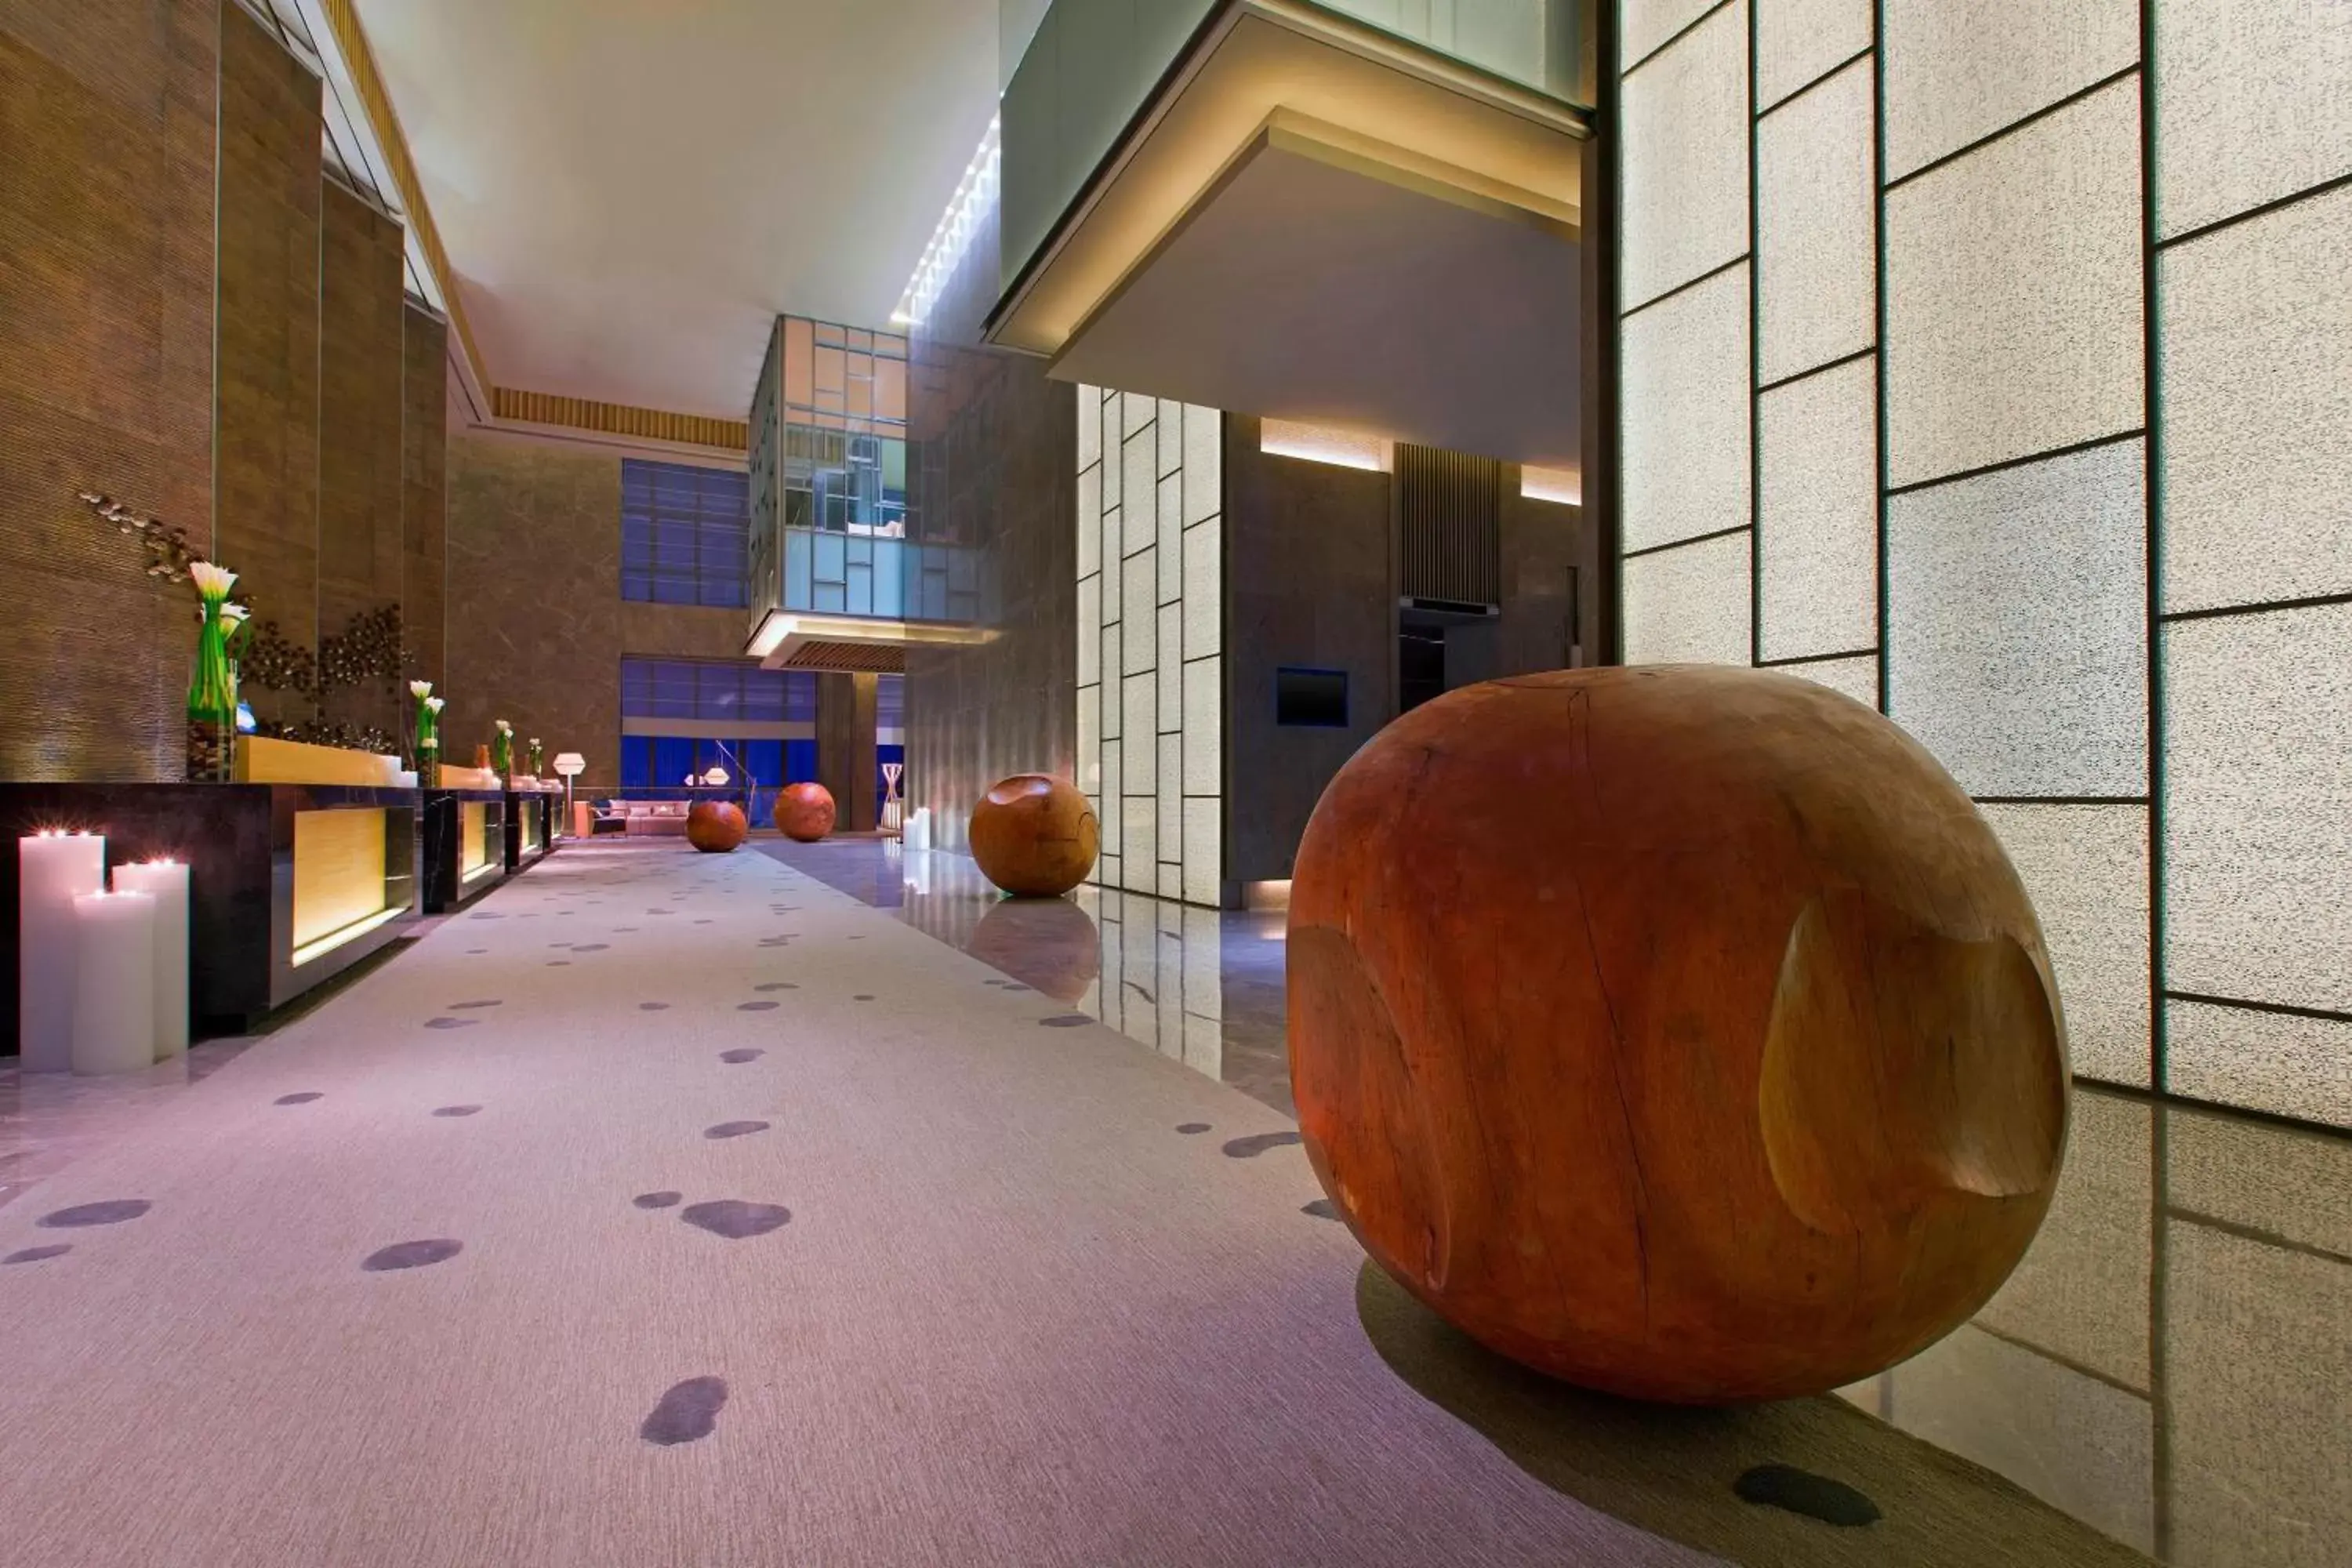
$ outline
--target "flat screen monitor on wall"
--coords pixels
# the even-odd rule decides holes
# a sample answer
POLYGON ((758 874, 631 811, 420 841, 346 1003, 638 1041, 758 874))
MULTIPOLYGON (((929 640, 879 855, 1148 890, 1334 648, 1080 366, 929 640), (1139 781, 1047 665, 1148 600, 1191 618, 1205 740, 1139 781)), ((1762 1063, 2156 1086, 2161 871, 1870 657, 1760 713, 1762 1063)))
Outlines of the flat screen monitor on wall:
POLYGON ((1276 669, 1276 724, 1284 726, 1327 727, 1345 728, 1349 725, 1348 677, 1346 671, 1284 667, 1276 669))

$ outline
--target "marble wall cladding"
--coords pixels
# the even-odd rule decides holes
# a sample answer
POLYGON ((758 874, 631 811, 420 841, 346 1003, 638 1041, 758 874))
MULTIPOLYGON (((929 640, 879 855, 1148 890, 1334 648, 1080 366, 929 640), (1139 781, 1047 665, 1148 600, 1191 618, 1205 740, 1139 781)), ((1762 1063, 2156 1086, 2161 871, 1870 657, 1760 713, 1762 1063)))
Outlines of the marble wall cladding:
POLYGON ((1623 479, 1622 548, 1630 552, 1750 522, 1751 378, 1748 268, 1732 268, 1625 319, 1622 325, 1621 430, 1623 479))
POLYGON ((1980 807, 2019 872, 2039 915, 2063 1004, 2075 1074, 2102 1081, 2146 1087, 2150 1084, 2151 1031, 2148 808, 2137 805, 1989 804, 1980 807))
POLYGON ((1624 560, 1622 583, 1624 663, 1712 663, 1747 666, 1751 658, 1750 536, 1744 531, 1624 560))
MULTIPOLYGON (((2138 83, 2133 77, 2103 89, 1885 194, 1886 372, 1889 482, 1898 487, 2133 429, 2144 417, 2143 254, 2138 83)), ((2014 43, 2000 41, 2001 59, 2014 56, 2014 43)))
POLYGON ((2352 1021, 2172 1000, 2167 1004, 2166 1087, 2170 1093, 2220 1104, 2260 1110, 2336 1127, 2352 1126, 2352 1021))
POLYGON ((1836 690, 1874 710, 1878 707, 1878 657, 1873 653, 1855 657, 1788 664, 1775 667, 1781 674, 1804 679, 1836 690))
POLYGON ((2148 786, 2143 444, 2136 438, 1898 495, 1887 509, 1889 711, 1975 795, 2144 795, 2148 786))
POLYGON ((2165 1286, 2169 1338, 2167 1360, 2170 1561, 2181 1564, 2294 1564, 2330 1561, 2330 1545, 2352 1537, 2352 1490, 2344 1474, 2344 1390, 2352 1384, 2352 1268, 2341 1258, 2284 1248, 2182 1219, 2167 1226, 2165 1286))
MULTIPOLYGON (((2352 231, 2352 188, 2339 188, 2167 248, 2158 261, 2162 443, 2162 586, 2168 612, 2338 594, 2352 589, 2352 528, 2345 525, 2352 491, 2352 401, 2345 368, 2352 363, 2352 268, 2347 265, 2345 236, 2352 231)), ((2352 105, 2352 61, 2347 61, 2341 101, 2352 105)), ((2352 6, 2344 6, 2346 47, 2352 52, 2352 6)))
POLYGON ((2118 1541, 2147 1552, 2155 1546, 2156 1419, 2153 1405, 2145 1394, 2119 1388, 1971 1324, 1965 1326, 1888 1374, 1892 1419, 1903 1429, 1961 1458, 1988 1467, 2118 1541))
POLYGON ((2154 6, 2158 162, 2155 173, 2158 237, 2171 237, 2352 172, 2352 7, 2328 0, 2156 0, 2154 6))
POLYGON ((1765 116, 1757 123, 1758 346, 1759 379, 1771 383, 1872 346, 1876 337, 1876 257, 1874 159, 1875 75, 1872 60, 1860 60, 1765 116))
MULTIPOLYGON (((184 776, 184 707, 195 626, 189 586, 146 576, 146 552, 89 515, 73 498, 85 486, 185 529, 199 549, 210 549, 215 531, 215 347, 217 159, 248 156, 249 144, 223 145, 223 20, 217 0, 14 0, 0 8, 0 554, 12 601, 11 632, 0 650, 0 778, 17 781, 164 781, 184 776)), ((320 139, 314 121, 308 145, 314 172, 320 139)))
POLYGON ((1875 25, 1873 0, 1755 0, 1755 87, 1758 108, 1767 110, 1873 45, 1875 25))
POLYGON ((1189 471, 1202 447, 1196 432, 1216 426, 1216 411, 1085 385, 1076 388, 1082 451, 1086 419, 1120 436, 1076 476, 1074 538, 1102 540, 1099 552, 1075 552, 1076 564, 1098 568, 1078 577, 1076 640, 1102 650, 1097 660, 1082 655, 1075 703, 1088 749, 1078 757, 1076 777, 1096 803, 1106 850, 1094 879, 1103 886, 1150 895, 1217 901, 1223 879, 1221 834, 1204 830, 1195 803, 1221 811, 1222 713, 1213 700, 1222 644, 1213 628, 1223 594, 1217 540, 1223 519, 1208 483, 1189 471), (1187 525, 1187 512, 1204 501, 1211 508, 1187 525))
POLYGON ((1629 68, 1655 50, 1706 12, 1717 0, 1623 0, 1620 30, 1620 69, 1629 68))
POLYGON ((2151 1386, 2150 1302, 2155 1173, 2152 1142, 2157 1107, 2145 1100, 2086 1090, 2074 1099, 2066 1158, 2057 1190, 2041 1231, 2014 1273, 1977 1317, 1980 1325, 2146 1394, 2151 1386))
POLYGON ((1774 388, 1759 398, 1760 657, 1775 660, 1874 647, 1877 641, 1878 491, 1876 453, 1876 364, 1865 358, 1774 388))
POLYGON ((450 378, 446 321, 412 302, 403 308, 404 384, 402 517, 404 642, 417 659, 419 676, 439 685, 446 679, 447 388, 450 378))
POLYGON ((1748 0, 1731 0, 1623 79, 1621 93, 1622 187, 1625 194, 1620 214, 1622 299, 1625 308, 1636 307, 1742 255, 1748 247, 1748 129, 1747 72, 1748 0))
POLYGON ((1947 0, 1884 0, 1881 45, 1886 73, 1886 174, 1890 181, 1958 151, 2137 62, 2140 43, 2139 0, 1974 0, 1965 5, 1947 0))
POLYGON ((2305 1131, 2220 1113, 2175 1106, 2164 1110, 2167 1142, 2168 1202, 2176 1214, 2203 1217, 2278 1237, 2286 1242, 2352 1258, 2352 1142, 2333 1134, 2305 1131))
POLYGON ((2345 867, 2352 844, 2352 668, 2341 655, 2352 643, 2352 605, 2334 605, 2172 622, 2164 630, 2166 973, 2168 988, 2194 994, 2352 1012, 2352 944, 2345 938, 2345 867))
MULTIPOLYGON (((1100 758, 1099 749, 1082 746, 1082 726, 1098 738, 1104 728, 1100 708, 1078 702, 1078 636, 1089 638, 1098 671, 1117 676, 1121 652, 1079 616, 1078 580, 1120 560, 1120 535, 1114 525, 1108 552, 1100 528, 1084 541, 1073 523, 1079 512, 1080 442, 1093 463, 1119 449, 1118 420, 1082 407, 1072 386, 1048 380, 1037 360, 979 347, 979 323, 996 300, 996 214, 991 208, 925 321, 911 333, 908 401, 910 537, 974 548, 982 560, 982 615, 995 636, 975 646, 912 645, 906 653, 907 795, 909 807, 930 807, 936 845, 961 847, 971 805, 997 779, 1026 771, 1078 778, 1082 754, 1100 758)), ((1101 466, 1087 511, 1117 503, 1118 461, 1101 466)), ((1099 611, 1115 615, 1118 595, 1097 586, 1099 611)), ((1104 852, 1117 849, 1106 820, 1104 852)))

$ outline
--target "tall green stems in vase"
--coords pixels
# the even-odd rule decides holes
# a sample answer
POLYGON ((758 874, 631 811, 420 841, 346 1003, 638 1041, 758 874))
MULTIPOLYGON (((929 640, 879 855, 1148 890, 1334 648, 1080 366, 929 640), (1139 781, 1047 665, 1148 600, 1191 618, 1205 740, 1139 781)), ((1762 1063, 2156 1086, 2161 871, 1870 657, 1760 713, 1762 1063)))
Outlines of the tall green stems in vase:
POLYGON ((415 765, 420 787, 432 788, 437 786, 438 734, 437 730, 438 717, 444 706, 444 700, 432 694, 431 682, 415 679, 410 684, 410 689, 416 702, 415 720, 415 765))
POLYGON ((231 621, 223 613, 236 574, 210 563, 192 563, 189 573, 200 596, 203 616, 194 670, 186 701, 186 775, 191 782, 228 782, 233 778, 236 693, 227 649, 231 621))
POLYGON ((509 722, 503 720, 497 720, 491 752, 491 771, 502 780, 511 773, 513 756, 513 731, 509 722))
POLYGON ((543 774, 543 752, 541 741, 537 738, 531 738, 528 743, 528 768, 530 778, 537 779, 543 774))

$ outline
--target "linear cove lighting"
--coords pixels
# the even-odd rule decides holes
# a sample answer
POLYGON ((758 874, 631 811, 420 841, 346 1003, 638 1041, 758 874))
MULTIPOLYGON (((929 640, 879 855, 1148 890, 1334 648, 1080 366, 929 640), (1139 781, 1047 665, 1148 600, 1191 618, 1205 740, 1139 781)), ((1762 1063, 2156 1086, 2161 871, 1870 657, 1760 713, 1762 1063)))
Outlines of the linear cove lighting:
POLYGON ((1383 438, 1301 422, 1267 418, 1261 425, 1261 450, 1266 454, 1385 473, 1391 469, 1391 444, 1383 438))
POLYGON ((1572 506, 1581 506, 1581 478, 1580 470, 1527 466, 1521 470, 1521 493, 1524 498, 1572 506))
POLYGON ((942 215, 889 321, 896 325, 911 328, 924 321, 971 242, 981 218, 996 201, 1001 172, 1001 119, 992 116, 982 141, 942 215))
POLYGON ((294 949, 291 957, 291 966, 298 968, 375 930, 407 912, 406 906, 388 907, 294 949))

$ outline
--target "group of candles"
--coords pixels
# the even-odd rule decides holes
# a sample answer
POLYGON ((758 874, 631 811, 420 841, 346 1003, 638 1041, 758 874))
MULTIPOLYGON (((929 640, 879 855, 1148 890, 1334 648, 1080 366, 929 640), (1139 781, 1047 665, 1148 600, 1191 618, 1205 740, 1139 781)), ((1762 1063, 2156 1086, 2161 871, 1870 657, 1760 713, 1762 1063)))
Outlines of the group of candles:
POLYGON ((102 835, 53 830, 20 838, 20 1049, 25 1070, 96 1074, 140 1069, 186 1050, 189 1037, 189 866, 168 858, 115 867, 109 889, 102 835))

